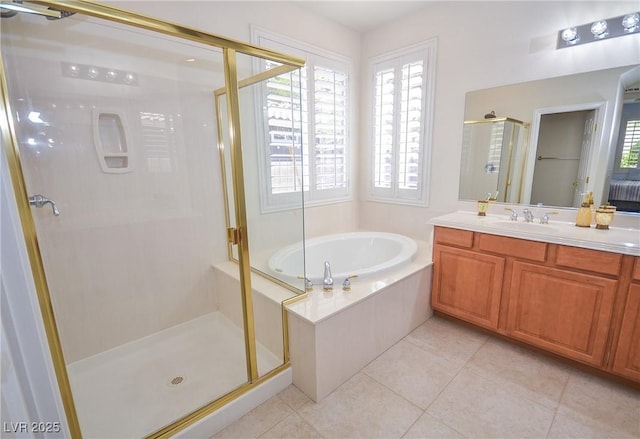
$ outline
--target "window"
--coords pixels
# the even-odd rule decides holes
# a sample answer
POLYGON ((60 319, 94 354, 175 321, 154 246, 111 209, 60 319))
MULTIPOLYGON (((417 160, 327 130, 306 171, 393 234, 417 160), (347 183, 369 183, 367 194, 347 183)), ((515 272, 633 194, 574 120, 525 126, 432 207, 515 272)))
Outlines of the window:
MULTIPOLYGON (((347 59, 266 31, 254 28, 254 42, 261 46, 304 58, 307 64, 300 71, 277 76, 265 82, 262 106, 268 110, 265 130, 268 134, 262 157, 261 185, 263 189, 262 206, 263 211, 280 210, 299 206, 299 191, 304 191, 306 205, 331 203, 350 199, 350 156, 349 131, 350 127, 349 106, 349 81, 350 63, 347 59)), ((262 70, 276 67, 277 63, 263 61, 262 70)))
POLYGON ((372 62, 373 83, 372 134, 371 138, 372 152, 372 167, 369 195, 371 199, 391 202, 426 205, 427 201, 427 175, 432 118, 436 41, 432 40, 426 43, 376 58, 372 62))
POLYGON ((623 169, 630 168, 640 168, 639 164, 640 142, 640 120, 635 120, 631 119, 626 121, 622 140, 622 149, 619 167, 623 169))

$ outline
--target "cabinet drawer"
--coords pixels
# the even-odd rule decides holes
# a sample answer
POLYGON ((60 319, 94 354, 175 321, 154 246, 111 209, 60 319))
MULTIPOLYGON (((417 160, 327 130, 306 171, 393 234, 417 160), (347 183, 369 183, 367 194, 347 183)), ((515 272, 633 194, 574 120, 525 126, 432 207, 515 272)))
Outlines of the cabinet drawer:
POLYGON ((564 267, 580 269, 593 272, 612 275, 618 275, 622 259, 622 254, 613 253, 567 246, 558 246, 556 257, 556 265, 564 267))
POLYGON ((479 235, 479 248, 484 251, 535 261, 542 262, 546 261, 546 254, 547 244, 545 243, 507 237, 485 234, 479 235))
POLYGON ((471 248, 473 244, 473 232, 471 231, 448 228, 439 227, 435 227, 435 243, 442 243, 454 245, 469 248, 471 248))

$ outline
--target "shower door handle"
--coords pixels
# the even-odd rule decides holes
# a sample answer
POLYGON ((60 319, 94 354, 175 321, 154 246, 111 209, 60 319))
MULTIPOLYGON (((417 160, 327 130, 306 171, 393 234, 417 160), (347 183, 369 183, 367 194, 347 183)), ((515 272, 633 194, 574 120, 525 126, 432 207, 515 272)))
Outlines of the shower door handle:
POLYGON ((59 216, 60 213, 54 201, 40 194, 29 196, 28 200, 30 205, 40 208, 44 207, 47 204, 51 204, 52 209, 54 216, 59 216))

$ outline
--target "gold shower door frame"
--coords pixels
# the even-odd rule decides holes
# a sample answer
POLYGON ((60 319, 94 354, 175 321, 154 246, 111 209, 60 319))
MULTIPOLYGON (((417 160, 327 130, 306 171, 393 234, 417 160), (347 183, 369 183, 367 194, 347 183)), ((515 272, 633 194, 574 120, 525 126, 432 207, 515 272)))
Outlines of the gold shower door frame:
MULTIPOLYGON (((278 62, 283 66, 257 76, 261 80, 303 67, 305 60, 158 19, 89 1, 76 0, 64 1, 30 0, 32 3, 119 23, 223 49, 225 76, 224 92, 228 97, 229 136, 231 153, 236 227, 238 231, 238 256, 241 287, 248 383, 148 436, 152 438, 169 437, 201 419, 280 372, 289 366, 286 319, 283 323, 283 336, 285 343, 285 357, 282 365, 262 377, 258 377, 251 286, 251 274, 247 236, 247 218, 242 159, 242 144, 240 134, 239 85, 236 54, 241 53, 278 62)), ((0 64, 0 129, 28 256, 55 373, 70 432, 73 438, 82 438, 80 426, 72 394, 57 326, 36 233, 35 224, 29 203, 11 109, 3 61, 0 64)))

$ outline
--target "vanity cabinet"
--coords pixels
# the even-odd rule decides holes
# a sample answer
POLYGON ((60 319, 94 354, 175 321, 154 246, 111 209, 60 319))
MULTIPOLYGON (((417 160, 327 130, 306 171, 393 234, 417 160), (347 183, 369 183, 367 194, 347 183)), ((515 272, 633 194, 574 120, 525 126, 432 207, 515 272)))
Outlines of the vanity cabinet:
POLYGON ((432 296, 432 309, 573 360, 635 380, 640 382, 640 262, 640 258, 614 253, 438 226, 434 228, 434 270, 432 296), (634 260, 636 264, 632 281, 630 265, 634 260))
POLYGON ((627 296, 621 323, 619 336, 612 369, 615 373, 640 382, 640 258, 635 258, 635 268, 627 296))

